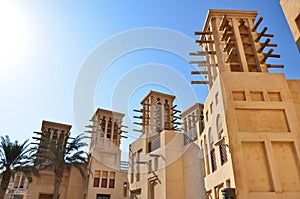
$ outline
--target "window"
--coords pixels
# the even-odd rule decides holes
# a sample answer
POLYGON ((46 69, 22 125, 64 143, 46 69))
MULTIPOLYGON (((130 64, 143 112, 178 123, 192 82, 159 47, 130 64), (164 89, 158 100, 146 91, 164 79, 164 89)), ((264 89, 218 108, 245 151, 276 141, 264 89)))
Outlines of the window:
POLYGON ((211 103, 210 106, 210 112, 212 115, 213 111, 213 103, 211 103))
POLYGON ((149 160, 148 163, 148 173, 151 173, 152 171, 152 160, 149 160))
POLYGON ((19 175, 21 174, 17 174, 17 175, 14 181, 14 188, 18 188, 20 179, 21 176, 19 175))
POLYGON ((110 199, 110 195, 104 194, 97 194, 96 199, 110 199))
POLYGON ((118 136, 118 131, 119 127, 117 121, 115 121, 114 124, 113 136, 113 140, 114 138, 116 140, 118 136))
POLYGON ((102 171, 101 187, 102 188, 107 188, 107 181, 108 175, 108 171, 102 171))
POLYGON ((53 197, 53 195, 51 194, 39 194, 39 199, 52 199, 53 197))
POLYGON ((252 102, 253 101, 264 101, 264 99, 263 92, 259 91, 253 91, 251 92, 250 93, 252 102))
POLYGON ((218 114, 216 120, 216 124, 218 136, 218 139, 221 139, 221 135, 223 130, 222 126, 223 128, 222 124, 222 120, 220 114, 218 114))
MULTIPOLYGON (((140 181, 140 163, 137 163, 137 170, 136 177, 136 181, 140 181)), ((142 149, 140 149, 137 153, 137 162, 140 162, 141 161, 141 157, 142 149)))
POLYGON ((168 100, 165 100, 164 107, 164 129, 169 130, 170 130, 171 127, 170 122, 170 107, 168 103, 168 100))
POLYGON ((109 188, 114 188, 115 186, 115 172, 110 172, 109 181, 109 188))
POLYGON ((130 162, 131 166, 130 164, 131 168, 131 172, 130 170, 131 174, 131 177, 130 182, 133 183, 134 179, 134 166, 135 158, 136 154, 135 153, 131 153, 131 164, 130 162))
POLYGON ((209 165, 209 161, 208 148, 207 139, 205 135, 204 138, 204 147, 205 151, 204 152, 205 158, 205 162, 206 166, 205 164, 206 172, 208 175, 210 172, 209 165))
POLYGON ((232 91, 233 99, 235 101, 246 101, 246 99, 245 92, 243 91, 232 91))
POLYGON ((95 170, 94 176, 93 187, 99 187, 100 179, 100 171, 99 170, 95 170))
POLYGON ((208 120, 208 111, 206 111, 206 123, 208 120))
POLYGON ((106 122, 106 120, 104 116, 101 121, 100 119, 100 125, 102 132, 101 133, 101 137, 104 137, 105 128, 106 122))
POLYGON ((108 123, 107 128, 107 132, 106 136, 109 140, 111 138, 112 128, 112 122, 110 117, 108 123))
POLYGON ((281 95, 280 92, 268 92, 269 100, 272 102, 278 102, 282 101, 281 95))
POLYGON ((59 136, 59 142, 61 142, 61 144, 64 140, 64 131, 62 131, 59 136))
POLYGON ((128 184, 129 183, 125 182, 123 184, 123 197, 127 197, 127 190, 128 184))
POLYGON ((157 137, 153 139, 153 140, 148 143, 148 151, 149 153, 159 148, 160 148, 160 136, 157 137))
POLYGON ((209 145, 210 154, 211 162, 211 167, 213 173, 217 168, 215 153, 215 150, 213 146, 214 145, 213 142, 213 137, 211 129, 209 129, 208 135, 209 141, 208 139, 209 145))
POLYGON ((161 105, 162 106, 159 98, 158 97, 156 101, 155 112, 156 128, 156 132, 160 132, 162 129, 162 109, 161 105))
POLYGON ((25 176, 22 176, 21 179, 20 183, 19 188, 24 188, 25 180, 25 176))
POLYGON ((55 131, 52 135, 52 140, 57 140, 58 136, 57 132, 55 131))
POLYGON ((212 149, 210 153, 211 157, 211 164, 212 172, 216 171, 217 169, 216 159, 215 154, 215 149, 212 149))
POLYGON ((23 195, 13 195, 13 197, 11 198, 16 199, 23 199, 23 195))
POLYGON ((228 159, 227 156, 226 145, 222 144, 219 146, 221 161, 221 165, 225 164, 226 163, 228 159))
POLYGON ((155 157, 154 160, 154 171, 157 171, 158 169, 158 157, 155 157))

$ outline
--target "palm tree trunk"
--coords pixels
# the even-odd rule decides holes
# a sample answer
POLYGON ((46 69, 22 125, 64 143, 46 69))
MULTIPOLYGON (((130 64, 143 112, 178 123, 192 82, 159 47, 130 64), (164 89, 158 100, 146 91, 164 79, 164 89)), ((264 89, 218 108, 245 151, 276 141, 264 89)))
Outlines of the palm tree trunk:
POLYGON ((58 199, 59 193, 60 183, 61 185, 62 179, 64 168, 62 167, 58 167, 60 168, 55 169, 54 173, 55 173, 54 187, 53 198, 51 199, 58 199))
POLYGON ((0 187, 0 199, 4 199, 6 191, 8 187, 11 176, 11 171, 9 170, 5 170, 7 171, 3 172, 3 174, 0 187))

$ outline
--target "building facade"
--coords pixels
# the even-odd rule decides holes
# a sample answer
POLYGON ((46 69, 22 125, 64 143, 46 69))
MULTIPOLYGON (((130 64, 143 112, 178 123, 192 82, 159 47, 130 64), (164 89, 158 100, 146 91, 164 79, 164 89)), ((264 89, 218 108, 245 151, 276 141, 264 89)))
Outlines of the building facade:
MULTIPOLYGON (((59 198, 62 199, 74 198, 75 199, 83 199, 85 192, 85 180, 77 169, 73 167, 69 169, 65 168, 59 192, 59 198)), ((47 168, 39 172, 39 176, 33 176, 32 182, 28 184, 27 199, 51 199, 53 194, 54 188, 54 177, 53 168, 47 168)), ((48 121, 43 121, 41 129, 42 136, 46 136, 50 138, 52 142, 56 142, 65 140, 66 134, 71 130, 71 125, 64 124, 48 121)))
MULTIPOLYGON (((270 73, 270 68, 283 68, 282 64, 268 64, 269 59, 281 57, 274 53, 275 44, 270 41, 274 35, 266 32, 267 27, 259 28, 263 18, 257 19, 257 11, 215 10, 209 10, 203 29, 194 33, 200 37, 196 41, 204 50, 190 53, 196 59, 190 62, 199 66, 199 70, 190 72, 195 75, 201 75, 199 81, 192 81, 193 84, 207 84, 209 92, 204 104, 197 103, 181 113, 174 104, 175 96, 154 91, 150 91, 141 102, 141 107, 137 112, 135 124, 141 127, 134 130, 140 132, 141 136, 129 146, 129 159, 128 172, 120 165, 127 166, 121 162, 120 142, 124 132, 122 122, 124 114, 102 109, 97 109, 91 120, 91 138, 86 180, 82 178, 76 169, 66 170, 60 189, 60 199, 76 198, 99 199, 122 199, 126 198, 139 199, 176 199, 187 198, 222 199, 222 190, 229 188, 237 198, 246 199, 262 198, 267 199, 300 199, 300 80, 287 80, 283 73, 270 73), (204 81, 202 75, 206 76, 204 81)), ((23 194, 23 198, 47 199, 52 197, 54 176, 51 170, 41 171, 41 176, 35 177, 23 194)), ((64 138, 66 132, 70 131, 71 126, 47 121, 43 121, 42 132, 54 141, 64 138)), ((21 175, 13 184, 8 192, 14 199, 12 189, 27 187, 21 175)), ((287 0, 282 0, 281 5, 285 8, 287 0)))
POLYGON ((208 84, 209 92, 204 104, 204 115, 205 127, 198 138, 200 149, 203 153, 204 165, 203 169, 206 198, 221 198, 221 188, 235 188, 237 197, 245 199, 260 198, 300 198, 300 182, 299 119, 299 89, 300 81, 288 81, 282 73, 269 73, 269 68, 281 68, 283 65, 268 64, 266 59, 280 57, 273 53, 273 48, 277 45, 270 43, 270 38, 274 36, 266 32, 267 28, 263 28, 261 32, 257 31, 262 19, 256 19, 257 12, 250 11, 210 10, 202 31, 194 33, 200 37, 196 42, 203 46, 204 52, 190 53, 197 56, 206 55, 206 62, 192 62, 201 66, 205 66, 205 70, 198 72, 207 74, 207 81, 195 81, 191 83, 208 84), (267 40, 262 41, 264 36, 267 40))
POLYGON ((175 96, 170 95, 153 91, 151 91, 141 102, 142 109, 135 111, 141 114, 140 116, 134 116, 142 121, 134 123, 141 125, 141 136, 134 142, 130 146, 129 169, 128 174, 130 194, 130 198, 147 198, 151 199, 158 198, 162 199, 171 198, 186 198, 195 199, 205 195, 204 187, 201 169, 201 163, 199 155, 199 147, 197 144, 198 131, 202 131, 200 119, 203 106, 197 103, 181 115, 186 122, 184 124, 185 133, 179 132, 181 124, 179 114, 180 111, 176 110, 176 105, 173 104, 175 96))
POLYGON ((122 168, 120 144, 123 130, 125 126, 122 126, 122 119, 124 114, 102 109, 97 109, 91 120, 93 125, 88 126, 91 130, 91 140, 89 154, 89 165, 87 169, 88 173, 87 191, 86 189, 87 198, 102 199, 120 199, 127 198, 128 192, 127 168, 122 168))
POLYGON ((280 3, 284 13, 289 26, 293 35, 299 51, 300 53, 300 2, 296 0, 280 0, 280 3))

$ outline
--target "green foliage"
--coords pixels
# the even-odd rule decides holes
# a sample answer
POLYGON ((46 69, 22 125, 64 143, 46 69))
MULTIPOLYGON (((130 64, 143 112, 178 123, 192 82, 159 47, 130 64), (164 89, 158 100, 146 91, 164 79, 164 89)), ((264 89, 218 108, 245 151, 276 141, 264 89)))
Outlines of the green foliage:
POLYGON ((87 156, 86 152, 82 148, 88 145, 84 141, 85 138, 89 138, 81 134, 74 138, 70 136, 70 132, 68 132, 63 140, 59 140, 54 141, 52 140, 44 134, 38 133, 41 136, 38 138, 33 138, 40 142, 35 146, 36 154, 35 166, 41 170, 51 167, 54 168, 54 171, 61 167, 65 167, 70 168, 72 165, 79 169, 84 178, 84 173, 82 169, 82 166, 86 165, 87 161, 87 156))
MULTIPOLYGON (((1 136, 0 149, 0 170, 3 172, 10 170, 12 171, 19 172, 17 171, 23 172, 27 174, 31 173, 32 165, 33 165, 32 150, 29 146, 28 140, 24 141, 21 145, 17 142, 19 141, 11 142, 10 138, 6 135, 7 136, 1 136)), ((30 176, 29 174, 28 177, 30 176)))

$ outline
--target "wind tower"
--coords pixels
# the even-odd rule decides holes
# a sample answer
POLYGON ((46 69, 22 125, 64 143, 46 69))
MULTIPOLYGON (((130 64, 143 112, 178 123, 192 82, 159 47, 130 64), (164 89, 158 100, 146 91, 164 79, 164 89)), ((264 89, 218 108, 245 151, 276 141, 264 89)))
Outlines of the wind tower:
POLYGON ((86 198, 127 198, 127 173, 121 165, 123 165, 121 159, 121 152, 120 148, 121 138, 128 138, 122 133, 128 133, 123 129, 127 127, 122 124, 122 120, 125 114, 98 108, 90 120, 92 124, 85 127, 92 129, 86 132, 91 132, 91 140, 89 154, 88 176, 87 181, 86 198))
POLYGON ((142 114, 133 118, 140 119, 140 122, 134 122, 134 124, 141 126, 141 129, 135 129, 135 131, 141 132, 142 136, 146 138, 148 144, 147 149, 149 152, 160 146, 156 146, 159 142, 159 133, 164 130, 178 131, 181 123, 176 120, 181 118, 177 115, 181 112, 175 109, 177 105, 173 105, 173 103, 175 96, 162 93, 154 91, 150 91, 144 98, 141 102, 142 109, 138 110, 133 110, 136 112, 142 114), (152 140, 157 140, 156 142, 152 140))
POLYGON ((205 128, 198 139, 200 148, 202 152, 203 171, 206 194, 206 198, 221 198, 221 188, 235 188, 237 197, 245 199, 260 198, 300 198, 300 155, 299 124, 297 120, 300 110, 296 104, 300 101, 295 93, 299 91, 299 81, 286 80, 284 74, 278 73, 269 73, 269 68, 282 68, 284 65, 267 63, 270 58, 280 58, 279 54, 274 54, 274 48, 277 44, 272 43, 271 39, 275 35, 267 33, 268 27, 260 27, 263 17, 256 19, 257 11, 215 10, 209 10, 203 29, 194 33, 200 37, 196 42, 203 47, 203 51, 189 53, 197 59, 190 62, 199 66, 199 70, 190 72, 197 75, 205 75, 205 80, 192 81, 193 84, 208 84, 209 92, 204 104, 204 116, 205 128))

